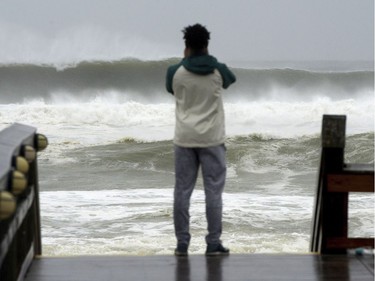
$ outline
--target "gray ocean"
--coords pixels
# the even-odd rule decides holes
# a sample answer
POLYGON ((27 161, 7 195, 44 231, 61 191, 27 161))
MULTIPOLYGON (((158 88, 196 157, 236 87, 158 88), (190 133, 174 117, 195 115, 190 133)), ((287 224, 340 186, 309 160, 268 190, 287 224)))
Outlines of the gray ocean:
MULTIPOLYGON (((175 247, 172 214, 174 176, 173 157, 174 99, 164 89, 165 68, 179 59, 171 59, 148 61, 129 59, 117 61, 92 61, 62 67, 38 64, 20 64, 0 65, 0 129, 16 122, 32 125, 49 138, 50 146, 39 155, 41 213, 42 217, 43 254, 47 256, 108 254, 137 255, 171 254, 175 247)), ((343 114, 347 116, 347 136, 345 152, 345 162, 374 164, 374 73, 370 66, 355 62, 339 64, 307 63, 236 65, 231 68, 239 80, 223 94, 226 117, 228 174, 224 196, 224 231, 222 239, 233 253, 304 253, 309 251, 310 232, 320 155, 320 135, 322 114, 343 114)), ((349 234, 354 237, 374 235, 374 195, 357 194, 350 197, 349 222, 349 234)), ((191 254, 202 254, 205 249, 206 222, 202 181, 200 176, 191 201, 191 254)))

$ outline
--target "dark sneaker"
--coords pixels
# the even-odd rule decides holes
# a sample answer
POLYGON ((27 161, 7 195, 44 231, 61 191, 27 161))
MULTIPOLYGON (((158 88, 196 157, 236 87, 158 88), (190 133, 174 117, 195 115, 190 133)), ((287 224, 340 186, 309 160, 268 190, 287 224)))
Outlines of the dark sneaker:
POLYGON ((206 256, 214 256, 225 255, 229 255, 229 249, 224 247, 220 244, 209 244, 207 245, 206 256))
POLYGON ((177 256, 187 256, 188 254, 188 246, 185 244, 178 244, 176 249, 175 250, 174 254, 177 256))

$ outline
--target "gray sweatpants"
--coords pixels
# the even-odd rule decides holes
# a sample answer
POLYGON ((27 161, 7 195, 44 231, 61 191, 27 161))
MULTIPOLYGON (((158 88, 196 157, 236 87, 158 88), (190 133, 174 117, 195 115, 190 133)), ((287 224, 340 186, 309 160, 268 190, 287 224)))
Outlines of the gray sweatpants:
POLYGON ((221 243, 220 238, 222 231, 222 195, 224 188, 226 176, 226 149, 224 145, 205 148, 188 148, 175 145, 175 178, 174 201, 174 219, 175 233, 178 243, 183 243, 189 245, 191 236, 189 232, 190 214, 189 215, 190 199, 197 180, 199 167, 201 166, 204 186, 206 207, 206 214, 208 230, 208 234, 206 237, 206 244, 212 244, 221 243))

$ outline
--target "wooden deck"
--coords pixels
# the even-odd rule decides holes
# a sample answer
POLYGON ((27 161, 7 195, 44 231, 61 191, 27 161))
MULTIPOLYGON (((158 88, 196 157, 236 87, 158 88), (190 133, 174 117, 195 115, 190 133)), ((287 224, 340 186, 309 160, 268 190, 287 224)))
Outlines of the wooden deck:
POLYGON ((318 255, 310 254, 302 255, 292 254, 288 255, 276 254, 254 254, 252 255, 231 255, 227 257, 206 257, 202 255, 192 255, 188 257, 160 256, 133 257, 127 256, 94 256, 72 257, 40 257, 35 259, 24 281, 128 281, 142 281, 146 280, 159 281, 197 281, 201 280, 208 281, 230 281, 261 280, 286 281, 300 280, 307 281, 311 280, 360 281, 374 281, 374 256, 318 255))

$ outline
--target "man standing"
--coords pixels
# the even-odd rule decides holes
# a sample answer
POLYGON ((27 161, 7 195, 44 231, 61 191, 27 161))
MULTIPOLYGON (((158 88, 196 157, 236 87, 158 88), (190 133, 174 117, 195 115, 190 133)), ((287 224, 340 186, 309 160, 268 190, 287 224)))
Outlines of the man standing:
POLYGON ((199 24, 187 27, 183 29, 185 44, 184 59, 179 63, 168 68, 166 80, 167 91, 174 95, 176 100, 176 120, 174 141, 175 157, 174 221, 177 246, 175 250, 175 256, 187 256, 188 249, 191 236, 189 232, 190 215, 189 214, 190 198, 196 183, 199 167, 201 167, 204 185, 206 204, 206 214, 208 229, 206 255, 229 255, 229 249, 223 247, 220 238, 222 231, 222 193, 225 185, 226 171, 225 125, 223 105, 221 94, 222 89, 228 88, 236 79, 234 75, 225 65, 218 62, 216 58, 208 54, 208 42, 210 38, 210 34, 205 27, 199 24))

